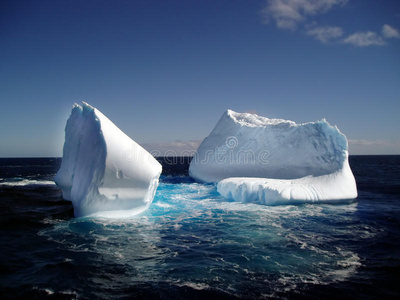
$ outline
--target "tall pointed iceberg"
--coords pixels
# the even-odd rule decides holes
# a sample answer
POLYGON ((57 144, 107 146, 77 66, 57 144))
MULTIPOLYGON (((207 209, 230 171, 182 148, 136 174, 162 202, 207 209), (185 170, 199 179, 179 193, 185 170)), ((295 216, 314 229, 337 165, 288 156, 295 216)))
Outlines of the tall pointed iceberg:
POLYGON ((147 209, 152 202, 157 188, 162 168, 155 158, 123 132, 97 109, 84 102, 81 105, 75 104, 66 125, 65 132, 65 140, 61 167, 55 177, 56 184, 61 188, 64 199, 72 201, 75 217, 91 215, 110 217, 129 217, 137 214, 147 209))

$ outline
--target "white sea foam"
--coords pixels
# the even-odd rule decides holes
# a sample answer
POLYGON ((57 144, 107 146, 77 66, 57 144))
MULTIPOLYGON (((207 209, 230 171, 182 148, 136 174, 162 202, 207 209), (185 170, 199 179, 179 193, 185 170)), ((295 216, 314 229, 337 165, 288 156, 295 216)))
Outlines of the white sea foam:
POLYGON ((21 186, 19 187, 26 186, 55 186, 55 185, 54 181, 42 180, 35 180, 23 179, 25 180, 0 182, 0 186, 11 186, 9 187, 17 186, 21 186))
POLYGON ((35 285, 32 289, 32 290, 43 291, 48 295, 53 295, 54 293, 55 292, 51 289, 47 288, 40 288, 36 286, 35 285))
POLYGON ((188 287, 197 290, 202 290, 211 289, 211 288, 208 284, 204 283, 189 282, 187 281, 183 282, 179 281, 174 281, 176 282, 171 282, 177 286, 182 287, 188 287))
POLYGON ((161 201, 154 203, 154 205, 155 205, 162 208, 169 208, 173 207, 169 204, 164 202, 159 202, 161 201))

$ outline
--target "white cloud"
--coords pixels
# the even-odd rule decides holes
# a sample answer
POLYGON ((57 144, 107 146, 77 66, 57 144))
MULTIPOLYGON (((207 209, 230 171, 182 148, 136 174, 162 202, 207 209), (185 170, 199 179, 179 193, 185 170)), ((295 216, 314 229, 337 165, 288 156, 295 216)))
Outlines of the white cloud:
POLYGON ((367 155, 376 154, 400 154, 400 140, 377 140, 353 139, 349 139, 349 152, 354 155, 359 154, 369 154, 367 155))
POLYGON ((312 36, 316 39, 323 43, 328 43, 332 42, 336 40, 343 35, 343 31, 342 28, 338 27, 331 27, 328 26, 324 27, 317 27, 310 29, 306 31, 306 34, 312 36))
POLYGON ((384 38, 396 38, 400 39, 400 34, 398 30, 386 24, 382 26, 382 34, 384 38))
POLYGON ((287 29, 295 30, 299 23, 303 22, 310 16, 319 14, 324 13, 331 9, 334 5, 342 5, 346 4, 349 0, 268 0, 266 6, 262 12, 265 18, 266 22, 272 19, 276 22, 277 27, 287 29))
POLYGON ((382 26, 381 35, 371 31, 365 32, 357 32, 349 36, 343 40, 343 43, 351 44, 351 45, 360 47, 373 46, 382 46, 387 44, 384 39, 395 38, 400 39, 400 33, 394 28, 386 24, 382 26))
POLYGON ((201 142, 197 140, 191 141, 182 141, 178 140, 173 142, 144 143, 140 145, 144 148, 154 156, 193 156, 195 153, 201 142))
POLYGON ((395 143, 385 140, 374 140, 356 139, 349 139, 348 141, 350 145, 369 146, 393 146, 394 144, 395 143))
POLYGON ((349 44, 354 46, 363 47, 376 45, 377 46, 381 46, 386 45, 386 44, 383 38, 379 35, 374 32, 369 31, 367 32, 357 32, 349 36, 343 40, 343 43, 349 44))
POLYGON ((336 6, 344 6, 350 0, 266 0, 266 5, 262 12, 264 19, 266 23, 273 21, 279 29, 288 29, 294 31, 300 27, 304 29, 306 35, 311 36, 323 43, 341 42, 341 43, 359 47, 378 46, 383 46, 387 44, 385 40, 395 38, 400 40, 400 32, 396 29, 387 24, 382 26, 381 32, 367 31, 353 33, 344 38, 344 31, 341 27, 335 26, 317 26, 316 24, 310 25, 310 17, 327 12, 336 6))

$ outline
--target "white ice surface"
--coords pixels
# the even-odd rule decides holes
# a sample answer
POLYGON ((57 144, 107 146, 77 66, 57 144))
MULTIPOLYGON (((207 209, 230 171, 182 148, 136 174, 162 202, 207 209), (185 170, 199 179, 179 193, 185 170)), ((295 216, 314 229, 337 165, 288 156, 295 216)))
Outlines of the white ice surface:
POLYGON ((253 178, 245 177, 234 177, 225 179, 219 182, 217 186, 218 192, 224 197, 233 199, 239 202, 244 202, 257 203, 267 205, 278 205, 304 203, 324 202, 328 203, 340 202, 354 199, 358 196, 354 177, 349 167, 345 168, 331 174, 318 176, 309 176, 293 180, 283 179, 253 178))
POLYGON ((202 143, 192 161, 189 170, 190 176, 199 181, 208 182, 218 182, 218 190, 223 196, 244 202, 253 202, 271 205, 304 202, 315 202, 353 199, 357 197, 356 183, 348 162, 347 139, 336 127, 332 126, 324 120, 320 121, 301 124, 279 119, 271 119, 247 113, 237 113, 228 109, 221 118, 211 133, 202 143))
POLYGON ((65 129, 65 140, 61 167, 55 177, 55 182, 62 190, 64 199, 72 201, 74 208, 74 212, 77 217, 91 215, 120 218, 133 216, 147 209, 153 200, 157 187, 162 168, 155 158, 130 138, 97 109, 83 102, 82 106, 75 103, 65 129))

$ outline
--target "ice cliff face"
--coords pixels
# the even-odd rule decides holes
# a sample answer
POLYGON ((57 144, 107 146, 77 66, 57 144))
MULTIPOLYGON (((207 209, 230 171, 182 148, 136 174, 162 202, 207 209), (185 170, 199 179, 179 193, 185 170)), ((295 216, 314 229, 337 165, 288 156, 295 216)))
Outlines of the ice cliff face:
POLYGON ((237 113, 228 109, 224 114, 208 137, 203 141, 192 160, 189 170, 190 176, 199 181, 206 182, 219 182, 218 190, 222 195, 240 201, 251 201, 266 204, 288 203, 294 200, 305 201, 318 201, 334 199, 352 199, 357 197, 356 183, 348 163, 347 138, 336 128, 332 126, 324 120, 302 124, 297 124, 291 121, 276 119, 270 119, 253 114, 243 113, 237 113))
POLYGON ((83 102, 82 106, 75 103, 65 129, 65 140, 61 167, 55 177, 55 182, 62 190, 64 199, 72 201, 74 208, 74 212, 77 217, 89 215, 94 215, 108 217, 130 217, 147 209, 153 200, 158 184, 159 177, 161 173, 161 165, 145 150, 130 138, 97 109, 83 102))

